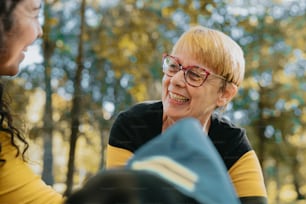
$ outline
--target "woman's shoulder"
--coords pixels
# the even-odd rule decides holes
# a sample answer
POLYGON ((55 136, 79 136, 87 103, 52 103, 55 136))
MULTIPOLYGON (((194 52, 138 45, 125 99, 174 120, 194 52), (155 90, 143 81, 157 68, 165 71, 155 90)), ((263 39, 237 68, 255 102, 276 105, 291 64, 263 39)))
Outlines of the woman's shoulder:
POLYGON ((137 117, 145 116, 158 113, 162 114, 162 102, 160 101, 145 101, 136 104, 123 111, 122 111, 118 114, 121 115, 137 117))
POLYGON ((9 134, 2 131, 0 131, 0 135, 1 153, 1 158, 7 160, 11 159, 16 157, 17 151, 16 147, 14 147, 11 143, 11 136, 9 134))
POLYGON ((253 149, 252 148, 250 143, 247 137, 245 129, 240 127, 236 125, 228 119, 224 117, 220 117, 215 115, 212 118, 210 129, 208 134, 213 143, 223 159, 228 169, 242 156, 247 152, 253 149))
POLYGON ((156 136, 161 133, 162 123, 162 103, 159 101, 153 101, 147 102, 148 101, 140 103, 134 105, 128 109, 120 113, 113 124, 111 130, 109 143, 114 146, 121 146, 119 147, 125 146, 125 148, 134 151, 139 147, 156 136), (131 144, 131 146, 127 148, 127 144, 131 144), (124 145, 122 143, 123 140, 124 145))
POLYGON ((211 120, 211 125, 209 131, 209 133, 214 133, 212 134, 218 133, 222 133, 226 132, 227 134, 231 134, 231 136, 244 136, 246 135, 245 130, 244 128, 240 127, 235 124, 228 118, 224 116, 220 116, 216 114, 213 114, 211 120))
POLYGON ((133 111, 142 110, 152 110, 162 108, 162 102, 159 100, 154 100, 150 101, 146 101, 140 102, 132 106, 129 110, 135 110, 133 111))

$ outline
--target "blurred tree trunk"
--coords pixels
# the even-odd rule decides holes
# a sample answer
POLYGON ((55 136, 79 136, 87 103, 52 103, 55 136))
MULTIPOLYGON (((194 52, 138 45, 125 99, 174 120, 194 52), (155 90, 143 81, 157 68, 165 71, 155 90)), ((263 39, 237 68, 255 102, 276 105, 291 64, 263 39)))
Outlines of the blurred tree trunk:
POLYGON ((51 5, 45 4, 44 9, 44 16, 45 22, 43 28, 44 35, 43 40, 43 47, 44 65, 45 95, 45 108, 43 118, 43 145, 44 149, 43 158, 43 164, 42 179, 49 185, 54 185, 53 168, 52 140, 53 130, 53 121, 52 117, 53 113, 52 102, 51 74, 51 57, 53 53, 55 47, 50 38, 49 38, 51 30, 50 22, 49 24, 50 18, 49 14, 50 6, 51 5))
POLYGON ((74 80, 74 95, 72 103, 71 118, 71 128, 70 147, 68 164, 68 168, 66 185, 67 187, 65 192, 64 195, 69 196, 71 193, 73 185, 74 164, 75 158, 75 153, 78 135, 79 133, 80 116, 81 110, 80 112, 81 104, 81 77, 83 69, 83 51, 85 20, 85 14, 86 0, 82 0, 80 11, 80 17, 81 15, 80 24, 80 29, 78 49, 78 55, 76 60, 77 68, 74 80))
POLYGON ((101 140, 100 139, 101 143, 101 156, 100 165, 100 169, 104 169, 106 166, 106 151, 108 143, 108 139, 109 131, 102 130, 105 129, 103 125, 103 123, 101 120, 100 124, 101 140))
MULTIPOLYGON (((256 127, 259 140, 258 145, 258 153, 257 151, 259 161, 262 168, 263 168, 263 164, 265 156, 265 136, 264 131, 265 133, 265 127, 266 125, 263 117, 263 113, 264 105, 262 101, 261 101, 262 99, 260 96, 259 101, 259 107, 258 107, 260 112, 258 120, 256 123, 256 127)), ((259 92, 261 96, 263 91, 263 88, 261 88, 259 92)))
MULTIPOLYGON (((266 122, 264 119, 264 109, 266 106, 265 102, 266 91, 265 87, 263 87, 259 84, 258 83, 259 88, 258 93, 259 93, 258 104, 258 109, 259 113, 257 122, 255 123, 256 125, 258 140, 258 149, 257 153, 260 165, 261 165, 262 169, 264 169, 265 148, 265 134, 266 122)), ((263 56, 261 52, 258 53, 259 60, 258 60, 260 64, 259 67, 260 69, 264 69, 266 66, 263 60, 261 60, 263 56)), ((260 32, 257 37, 258 37, 258 41, 263 43, 264 42, 264 38, 262 32, 260 32)), ((260 26, 260 31, 264 31, 265 27, 263 23, 261 28, 260 26)), ((266 177, 265 172, 266 171, 263 171, 264 177, 266 177)))
POLYGON ((295 190, 297 194, 296 200, 301 200, 305 199, 305 197, 302 193, 300 189, 300 183, 302 183, 299 179, 299 169, 300 165, 299 161, 297 157, 297 151, 295 157, 293 160, 292 168, 291 169, 293 177, 293 183, 295 190))
POLYGON ((280 177, 280 173, 279 171, 280 165, 279 158, 276 158, 275 161, 276 162, 275 165, 275 175, 276 189, 277 193, 276 191, 276 196, 275 201, 276 203, 280 203, 281 182, 280 179, 281 181, 280 177))

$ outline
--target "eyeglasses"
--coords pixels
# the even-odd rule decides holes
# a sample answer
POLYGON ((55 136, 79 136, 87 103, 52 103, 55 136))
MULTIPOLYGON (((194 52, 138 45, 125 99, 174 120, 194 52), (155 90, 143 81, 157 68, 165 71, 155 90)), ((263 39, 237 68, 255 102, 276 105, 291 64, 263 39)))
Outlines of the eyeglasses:
POLYGON ((167 76, 172 77, 177 73, 182 70, 183 70, 184 74, 184 78, 188 85, 195 87, 200 87, 205 82, 209 75, 212 75, 218 78, 226 81, 227 80, 223 77, 219 75, 213 73, 209 71, 204 68, 197 66, 188 66, 184 67, 180 64, 178 59, 175 57, 164 53, 163 58, 163 63, 162 68, 163 66, 163 71, 167 76))

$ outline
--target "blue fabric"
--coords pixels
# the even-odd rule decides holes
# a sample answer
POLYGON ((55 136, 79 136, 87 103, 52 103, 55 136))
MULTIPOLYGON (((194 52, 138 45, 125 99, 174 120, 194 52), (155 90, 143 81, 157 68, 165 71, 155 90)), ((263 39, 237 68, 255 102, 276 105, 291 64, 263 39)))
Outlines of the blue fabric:
POLYGON ((206 204, 212 204, 216 203, 221 204, 240 204, 225 166, 217 151, 207 135, 203 132, 202 127, 198 121, 191 118, 187 118, 179 121, 169 128, 163 133, 147 143, 136 151, 131 159, 127 163, 126 168, 137 170, 147 171, 159 176, 175 186, 182 193, 195 199, 201 203, 206 204))

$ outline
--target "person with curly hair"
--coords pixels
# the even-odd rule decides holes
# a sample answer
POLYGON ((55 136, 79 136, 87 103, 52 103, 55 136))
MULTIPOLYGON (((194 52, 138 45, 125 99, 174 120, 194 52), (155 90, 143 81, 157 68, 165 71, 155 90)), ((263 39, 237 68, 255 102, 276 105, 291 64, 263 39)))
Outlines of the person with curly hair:
MULTIPOLYGON (((0 83, 0 204, 6 204, 15 203, 48 204, 63 203, 63 197, 57 192, 49 186, 44 183, 38 175, 36 175, 28 165, 25 157, 25 153, 29 146, 28 142, 19 129, 14 125, 12 115, 9 108, 9 104, 4 96, 4 88, 2 83, 0 83)), ((27 47, 33 43, 36 39, 42 36, 42 29, 38 17, 42 4, 41 0, 0 0, 0 76, 13 76, 18 73, 20 64, 24 58, 27 47)))

